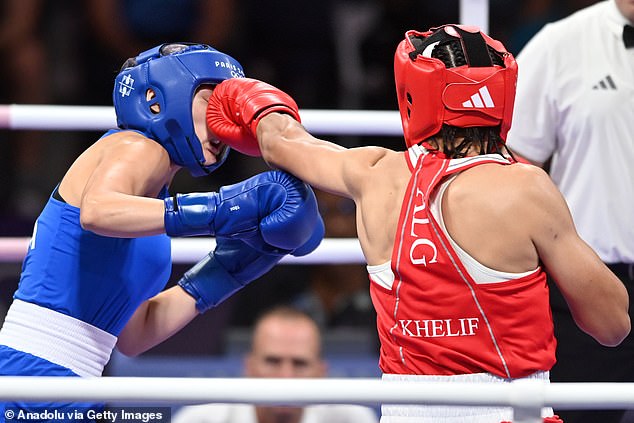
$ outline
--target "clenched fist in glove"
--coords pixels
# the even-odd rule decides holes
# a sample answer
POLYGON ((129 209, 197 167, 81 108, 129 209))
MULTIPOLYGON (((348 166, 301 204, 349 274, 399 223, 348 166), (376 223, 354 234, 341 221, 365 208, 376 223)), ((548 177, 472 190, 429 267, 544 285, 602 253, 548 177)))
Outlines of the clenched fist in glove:
POLYGON ((258 123, 265 116, 274 112, 290 114, 296 121, 301 122, 297 104, 288 94, 269 84, 251 78, 232 78, 223 81, 215 87, 209 100, 206 115, 208 127, 222 142, 243 153, 252 156, 261 156, 256 133, 258 123))
POLYGON ((293 250, 302 245, 313 236, 313 227, 320 218, 316 198, 310 186, 288 173, 279 170, 265 172, 233 185, 223 187, 217 192, 178 194, 164 200, 165 207, 164 220, 166 232, 169 236, 181 236, 208 235, 222 237, 240 238, 247 242, 256 235, 261 236, 266 243, 275 248, 293 250))
POLYGON ((316 219, 310 219, 310 223, 305 221, 288 221, 284 224, 288 232, 298 231, 307 231, 312 233, 307 241, 293 249, 285 251, 267 244, 261 236, 255 236, 247 240, 220 237, 216 238, 217 247, 194 266, 188 270, 178 282, 178 285, 196 300, 196 308, 201 313, 216 306, 251 282, 268 272, 272 268, 287 254, 300 256, 308 254, 317 248, 324 235, 324 227, 322 219, 317 212, 316 219))
POLYGON ((187 271, 177 284, 196 300, 196 307, 200 314, 216 306, 249 283, 266 273, 277 264, 284 254, 268 253, 262 253, 238 239, 217 238, 217 247, 199 262, 187 271))

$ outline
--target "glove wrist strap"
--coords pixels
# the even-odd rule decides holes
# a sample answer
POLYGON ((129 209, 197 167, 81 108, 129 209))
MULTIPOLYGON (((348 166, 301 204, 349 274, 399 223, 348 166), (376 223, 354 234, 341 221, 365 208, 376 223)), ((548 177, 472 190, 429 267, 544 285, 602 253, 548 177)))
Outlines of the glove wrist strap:
POLYGON ((164 215, 164 220, 165 230, 167 235, 173 237, 204 235, 209 235, 214 236, 213 223, 216 213, 217 208, 215 199, 216 193, 193 193, 191 194, 178 194, 173 197, 169 197, 164 199, 165 210, 164 215))
POLYGON ((202 260, 184 274, 182 278, 178 281, 178 285, 196 300, 196 309, 201 313, 217 306, 233 294, 242 288, 243 284, 238 281, 221 266, 214 257, 212 252, 206 258, 202 260))

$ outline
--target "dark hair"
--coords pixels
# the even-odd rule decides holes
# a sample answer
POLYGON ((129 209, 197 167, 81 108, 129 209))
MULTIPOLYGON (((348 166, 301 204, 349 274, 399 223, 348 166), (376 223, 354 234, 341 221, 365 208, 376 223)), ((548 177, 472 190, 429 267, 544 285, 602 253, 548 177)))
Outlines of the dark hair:
MULTIPOLYGON (((465 128, 444 124, 439 132, 428 140, 432 147, 438 149, 438 144, 435 138, 439 137, 443 139, 442 153, 451 158, 458 158, 465 157, 468 151, 474 147, 482 154, 488 154, 495 153, 503 155, 511 153, 506 149, 504 141, 500 135, 500 126, 490 127, 473 127, 465 128), (462 138, 460 142, 456 142, 456 138, 462 138)), ((468 65, 465 56, 460 40, 454 39, 439 43, 434 47, 431 56, 442 61, 447 68, 458 67, 468 65)), ((504 60, 502 55, 490 46, 486 46, 493 65, 498 65, 504 67, 504 60)))
POLYGON ((314 320, 311 315, 301 309, 295 307, 290 305, 282 304, 278 304, 266 309, 257 315, 255 322, 255 327, 260 322, 272 316, 281 317, 291 319, 303 319, 311 321, 316 324, 314 320))

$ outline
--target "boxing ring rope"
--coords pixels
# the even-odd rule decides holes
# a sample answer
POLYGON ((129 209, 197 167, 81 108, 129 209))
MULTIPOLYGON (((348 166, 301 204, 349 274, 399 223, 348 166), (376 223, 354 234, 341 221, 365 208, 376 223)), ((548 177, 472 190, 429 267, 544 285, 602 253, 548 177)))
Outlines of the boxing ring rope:
MULTIPOLYGON (((281 264, 303 265, 314 264, 351 264, 356 263, 361 264, 365 262, 358 240, 354 238, 328 238, 323 240, 319 247, 308 255, 300 257, 287 256, 282 259, 281 264)), ((173 263, 182 264, 195 263, 208 253, 215 248, 215 239, 206 237, 197 237, 195 238, 178 238, 172 239, 172 257, 173 263)), ((23 237, 0 237, 0 263, 13 263, 22 261, 28 248, 29 238, 23 237)))
POLYGON ((508 383, 430 383, 424 384, 399 381, 383 381, 379 379, 275 379, 253 378, 214 378, 114 377, 92 378, 58 377, 20 377, 6 376, 0 378, 0 401, 10 400, 25 401, 86 401, 175 405, 182 404, 227 403, 278 404, 287 405, 323 403, 330 404, 362 404, 369 405, 392 404, 416 404, 458 406, 508 406, 514 409, 513 423, 541 423, 540 411, 543 406, 552 406, 561 409, 590 409, 599 407, 605 409, 630 408, 634 406, 634 383, 545 383, 533 380, 524 380, 508 383))
MULTIPOLYGON (((69 106, 47 105, 25 105, 11 104, 9 105, 0 105, 0 129, 23 130, 64 130, 68 131, 87 130, 105 130, 116 127, 116 120, 114 108, 109 106, 69 106)), ((344 135, 371 135, 402 136, 402 128, 398 111, 329 110, 317 110, 305 109, 300 111, 303 125, 312 133, 317 134, 344 135)))

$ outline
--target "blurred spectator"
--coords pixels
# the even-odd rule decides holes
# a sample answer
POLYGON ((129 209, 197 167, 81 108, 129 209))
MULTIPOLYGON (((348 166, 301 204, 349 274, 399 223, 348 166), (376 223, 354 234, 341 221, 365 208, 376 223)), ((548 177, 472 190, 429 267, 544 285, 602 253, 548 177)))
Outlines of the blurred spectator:
POLYGON ((102 86, 103 88, 90 90, 93 97, 88 100, 98 104, 111 105, 112 82, 122 63, 128 58, 161 43, 174 42, 196 42, 208 44, 221 51, 231 53, 231 41, 240 34, 235 29, 235 13, 234 0, 160 0, 88 0, 85 4, 87 15, 91 30, 89 37, 92 41, 87 47, 86 55, 89 83, 93 86, 102 86))
MULTIPOLYGON (((307 315, 295 309, 283 306, 274 308, 264 313, 257 321, 254 328, 251 348, 245 357, 244 368, 245 377, 288 378, 318 378, 327 376, 327 364, 322 360, 320 332, 315 322, 307 315)), ((302 407, 258 406, 243 404, 210 404, 182 408, 173 418, 173 423, 368 423, 378 423, 377 415, 372 409, 354 405, 313 405, 302 407)))
POLYGON ((398 106, 395 99, 395 90, 392 61, 395 47, 402 39, 406 30, 410 28, 428 28, 441 25, 446 23, 459 21, 459 0, 450 0, 441 2, 431 1, 405 0, 379 0, 380 19, 361 44, 361 53, 363 62, 368 78, 365 92, 363 94, 363 108, 369 109, 396 110, 398 106))
MULTIPOLYGON (((519 74, 516 102, 512 126, 507 143, 514 151, 539 165, 549 164, 550 175, 565 197, 580 235, 625 285, 630 295, 630 318, 633 319, 634 265, 634 226, 631 221, 634 213, 634 133, 631 128, 634 117, 634 86, 631 79, 634 65, 634 3, 630 0, 606 0, 585 8, 561 20, 547 25, 532 38, 518 56, 519 74), (631 35, 628 40, 628 25, 631 35)), ((617 348, 602 347, 574 324, 568 305, 555 285, 551 283, 551 304, 555 326, 555 335, 558 340, 556 365, 551 369, 551 380, 555 382, 634 382, 634 335, 630 334, 617 348)), ((582 411, 564 411, 559 412, 565 422, 619 422, 624 410, 582 411)))
POLYGON ((334 3, 333 13, 334 41, 337 57, 337 70, 340 87, 338 106, 343 109, 362 109, 362 101, 371 76, 365 71, 362 58, 361 45, 366 37, 377 28, 381 12, 379 0, 339 0, 334 3))
POLYGON ((94 26, 95 34, 101 43, 121 60, 134 56, 139 52, 164 42, 188 41, 209 44, 224 52, 234 29, 234 0, 160 0, 89 0, 87 4, 89 15, 94 26))
POLYGON ((352 200, 345 198, 320 190, 314 190, 319 204, 320 212, 324 220, 328 237, 339 238, 347 238, 351 237, 356 238, 356 208, 355 204, 352 200))
MULTIPOLYGON (((40 0, 7 0, 0 5, 2 10, 0 26, 0 55, 4 64, 0 73, 3 81, 1 95, 4 103, 39 104, 48 102, 50 84, 46 51, 39 29, 40 19, 44 2, 40 0)), ((3 148, 3 156, 8 157, 14 171, 9 180, 4 179, 2 191, 3 198, 12 198, 8 205, 13 213, 28 220, 36 215, 41 206, 36 186, 42 174, 40 167, 43 161, 42 146, 38 139, 42 136, 34 131, 13 131, 9 137, 11 141, 7 148, 3 148)))
MULTIPOLYGON (((0 71, 4 83, 0 88, 1 103, 33 104, 83 104, 87 99, 82 95, 91 91, 84 89, 84 62, 81 47, 86 32, 84 26, 83 4, 81 0, 8 0, 0 4, 0 54, 5 64, 0 71)), ((7 141, 0 159, 2 169, 0 194, 5 200, 0 213, 3 217, 0 230, 3 235, 25 236, 31 233, 34 219, 48 197, 52 188, 61 178, 75 156, 81 152, 84 134, 80 132, 13 130, 2 134, 7 141)))
POLYGON ((268 81, 291 93, 301 108, 335 108, 338 100, 335 54, 332 25, 332 0, 314 1, 280 0, 272 2, 257 0, 243 2, 244 24, 239 30, 246 39, 244 49, 240 55, 247 76, 268 81))
POLYGON ((292 301, 294 305, 312 316, 322 329, 329 329, 347 327, 365 327, 371 330, 375 323, 376 315, 372 306, 368 288, 369 281, 362 265, 351 265, 334 264, 314 266, 309 269, 309 287, 292 301))

